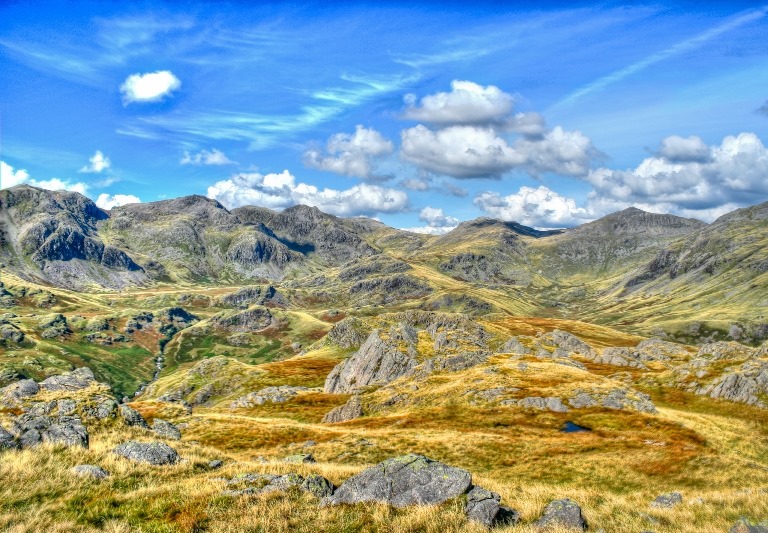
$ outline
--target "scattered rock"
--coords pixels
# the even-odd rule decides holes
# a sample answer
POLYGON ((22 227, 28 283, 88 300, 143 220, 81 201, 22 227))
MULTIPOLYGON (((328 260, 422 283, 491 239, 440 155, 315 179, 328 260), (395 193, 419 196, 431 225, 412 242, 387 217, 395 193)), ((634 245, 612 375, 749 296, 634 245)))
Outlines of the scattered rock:
POLYGON ((498 525, 515 525, 520 521, 519 513, 507 507, 500 506, 500 496, 493 492, 487 490, 480 487, 473 486, 466 496, 467 500, 465 510, 468 519, 479 523, 489 528, 498 525))
POLYGON ((239 408, 248 408, 264 404, 268 402, 273 403, 283 403, 295 397, 299 392, 308 390, 308 387, 290 386, 270 386, 255 392, 252 392, 233 401, 230 405, 230 409, 239 408))
POLYGON ((312 494, 320 499, 331 496, 335 490, 335 486, 327 479, 317 474, 309 474, 304 480, 301 485, 301 489, 305 492, 312 494))
POLYGON ((0 450, 13 449, 19 449, 20 445, 16 440, 13 434, 12 434, 0 426, 0 450))
POLYGON ((660 508, 671 508, 681 503, 682 503, 682 495, 677 492, 663 494, 655 498, 651 503, 651 507, 660 508))
POLYGON ((533 525, 540 529, 560 528, 586 531, 588 527, 587 523, 578 504, 568 498, 551 501, 545 508, 542 515, 533 525))
POLYGON ((324 423, 332 423, 348 421, 363 416, 363 411, 361 401, 359 396, 355 395, 350 398, 345 404, 337 407, 332 410, 325 415, 322 421, 324 423))
POLYGON ((65 374, 49 377, 40 383, 41 388, 51 391, 75 391, 85 389, 97 383, 93 373, 88 367, 82 367, 65 374))
POLYGON ((86 428, 78 417, 68 416, 61 416, 56 418, 31 411, 18 416, 14 421, 12 431, 16 435, 21 446, 25 448, 33 447, 43 443, 56 445, 88 447, 88 433, 86 428))
POLYGON ((223 465, 223 461, 221 460, 213 460, 208 463, 208 468, 213 470, 214 469, 218 469, 222 467, 223 465))
POLYGON ((471 484, 471 474, 464 470, 452 467, 417 454, 411 454, 387 460, 367 469, 348 479, 330 496, 323 500, 326 505, 351 504, 365 502, 381 502, 397 507, 421 504, 438 504, 467 492, 471 484))
POLYGON ((512 337, 503 345, 500 351, 502 353, 508 353, 512 354, 521 355, 529 354, 530 350, 523 345, 518 339, 517 337, 512 337))
POLYGON ((126 404, 121 404, 119 407, 120 416, 121 416, 127 425, 150 429, 148 424, 142 415, 138 412, 126 404))
POLYGON ((160 437, 172 440, 181 440, 181 432, 177 426, 162 419, 156 418, 153 420, 152 431, 160 437))
POLYGON ((135 462, 141 462, 153 465, 166 465, 175 464, 179 459, 177 452, 172 448, 164 443, 160 442, 143 443, 134 441, 129 441, 116 447, 113 451, 113 453, 135 462))
POLYGON ((108 477, 109 473, 99 466, 87 464, 77 465, 71 468, 70 472, 80 477, 86 478, 99 479, 104 479, 108 477))

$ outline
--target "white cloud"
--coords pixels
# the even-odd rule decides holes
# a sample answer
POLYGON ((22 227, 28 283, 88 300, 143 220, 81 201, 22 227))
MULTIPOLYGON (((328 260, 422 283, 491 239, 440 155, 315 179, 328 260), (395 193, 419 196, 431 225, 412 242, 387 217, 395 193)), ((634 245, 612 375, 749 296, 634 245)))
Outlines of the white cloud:
POLYGON ((26 170, 21 169, 17 170, 3 161, 0 161, 0 188, 9 188, 21 184, 25 184, 49 190, 66 190, 81 193, 79 194, 87 195, 88 185, 81 182, 71 182, 57 178, 53 178, 46 180, 36 180, 32 178, 26 170))
POLYGON ((0 161, 0 188, 9 188, 19 184, 28 182, 30 179, 30 175, 26 170, 22 169, 15 170, 14 168, 3 161, 0 161))
POLYGON ((442 227, 420 226, 421 227, 399 228, 400 230, 415 233, 425 234, 430 235, 443 235, 451 231, 454 227, 442 227))
POLYGON ((204 149, 197 153, 192 154, 188 151, 184 151, 180 164, 185 165, 227 165, 236 163, 228 158, 223 152, 215 148, 209 151, 204 149))
POLYGON ((241 173, 216 183, 208 188, 208 197, 216 199, 228 208, 233 208, 245 205, 254 205, 280 209, 299 204, 315 206, 325 212, 341 216, 370 215, 377 213, 385 213, 402 212, 408 208, 408 198, 405 192, 363 183, 346 190, 322 189, 302 182, 297 183, 294 176, 286 170, 279 174, 241 173))
POLYGON ((418 125, 401 131, 401 155, 403 159, 415 164, 425 170, 460 178, 497 177, 515 167, 523 165, 526 160, 525 155, 517 152, 491 128, 465 125, 452 126, 434 131, 423 125, 418 125))
POLYGON ((646 158, 636 168, 627 170, 616 170, 600 168, 590 172, 584 179, 595 187, 591 197, 593 202, 647 205, 659 211, 699 217, 709 221, 726 206, 751 204, 768 196, 768 150, 754 133, 742 133, 736 136, 725 137, 720 145, 709 147, 710 157, 704 161, 673 162, 665 158, 657 156, 646 158))
POLYGON ((83 167, 78 171, 81 173, 100 173, 105 170, 110 168, 111 162, 109 158, 105 156, 101 151, 97 150, 91 158, 89 158, 89 164, 83 167))
POLYGON ((141 74, 137 73, 129 76, 120 87, 120 90, 123 95, 124 104, 135 102, 146 102, 157 101, 181 87, 181 81, 168 70, 163 70, 150 73, 141 74))
POLYGON ((571 226, 589 221, 594 218, 588 209, 577 206, 576 201, 566 197, 542 185, 537 188, 522 186, 517 193, 502 197, 498 192, 483 192, 474 199, 475 205, 491 217, 507 221, 514 221, 529 226, 540 228, 555 228, 571 226))
POLYGON ((103 209, 108 210, 127 204, 137 203, 141 203, 141 199, 136 196, 119 194, 113 195, 104 193, 100 194, 95 202, 97 206, 103 209))
POLYGON ((419 220, 428 224, 428 226, 435 227, 456 227, 460 221, 456 218, 445 214, 442 208, 436 208, 428 206, 421 210, 419 216, 419 220))
POLYGON ((433 131, 422 125, 401 131, 401 157, 425 170, 460 178, 498 177, 507 172, 517 169, 523 170, 533 175, 549 172, 572 176, 585 175, 589 170, 590 162, 597 153, 589 138, 578 131, 567 131, 558 126, 538 139, 521 138, 511 144, 492 127, 470 126, 452 126, 433 131))
POLYGON ((702 139, 696 136, 685 138, 678 136, 671 136, 662 140, 660 147, 656 155, 669 161, 674 163, 695 162, 705 162, 709 160, 711 156, 711 152, 710 147, 703 142, 702 139))
POLYGON ((354 134, 338 133, 332 136, 326 144, 325 153, 318 149, 308 149, 304 155, 304 162, 307 166, 351 177, 371 178, 373 172, 372 159, 392 153, 394 149, 392 142, 386 139, 376 130, 357 125, 354 134))
POLYGON ((514 100, 512 96, 491 85, 485 87, 470 81, 453 80, 451 84, 451 92, 441 92, 423 97, 417 107, 415 95, 407 95, 405 100, 408 106, 404 113, 404 118, 441 125, 472 124, 484 124, 496 122, 500 122, 512 111, 514 100))

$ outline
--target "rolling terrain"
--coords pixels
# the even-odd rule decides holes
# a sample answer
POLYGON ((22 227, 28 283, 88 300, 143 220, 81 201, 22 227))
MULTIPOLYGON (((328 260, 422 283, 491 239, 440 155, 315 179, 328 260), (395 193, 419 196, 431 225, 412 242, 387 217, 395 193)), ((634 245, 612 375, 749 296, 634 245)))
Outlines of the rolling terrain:
POLYGON ((768 272, 768 203, 737 210, 711 223, 629 209, 569 230, 544 231, 486 218, 465 222, 443 237, 396 230, 373 220, 338 218, 303 205, 276 212, 253 206, 230 211, 211 199, 195 196, 102 211, 82 195, 18 186, 0 192, 0 447, 8 447, 0 462, 0 529, 11 531, 485 531, 539 531, 548 503, 566 498, 578 504, 590 531, 726 531, 768 519, 768 272), (470 512, 473 493, 460 491, 432 506, 400 505, 384 498, 341 505, 301 484, 319 474, 342 494, 367 467, 417 453, 471 473, 473 486, 497 494, 486 524, 470 512), (180 456, 164 466, 133 462, 113 452, 128 441, 166 443, 180 456), (69 468, 96 464, 110 476, 78 478, 69 468), (498 510, 498 498, 517 518, 498 510))

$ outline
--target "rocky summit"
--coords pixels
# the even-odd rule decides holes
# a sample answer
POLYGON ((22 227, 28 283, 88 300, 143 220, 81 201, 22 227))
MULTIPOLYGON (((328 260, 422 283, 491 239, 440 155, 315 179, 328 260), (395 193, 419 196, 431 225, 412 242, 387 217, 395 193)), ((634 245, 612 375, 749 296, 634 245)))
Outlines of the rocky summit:
POLYGON ((230 210, 214 199, 192 196, 102 210, 84 196, 21 185, 0 191, 0 471, 0 529, 12 531, 470 531, 762 531, 766 528, 768 363, 766 204, 734 211, 710 223, 631 208, 571 229, 544 231, 488 218, 464 222, 444 235, 419 235, 369 220, 336 217, 304 205, 277 211, 251 205, 230 210))

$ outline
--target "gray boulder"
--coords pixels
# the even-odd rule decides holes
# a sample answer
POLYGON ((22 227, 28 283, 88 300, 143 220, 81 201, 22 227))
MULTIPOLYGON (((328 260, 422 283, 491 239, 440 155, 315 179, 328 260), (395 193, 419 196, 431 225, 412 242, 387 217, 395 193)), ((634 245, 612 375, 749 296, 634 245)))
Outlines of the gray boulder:
POLYGON ((365 470, 345 481, 332 495, 323 500, 325 505, 351 504, 365 502, 381 502, 397 507, 424 504, 438 504, 467 492, 471 484, 471 474, 464 470, 452 467, 417 454, 410 454, 403 456, 389 459, 365 470))
POLYGON ((181 432, 177 426, 162 419, 156 418, 153 420, 152 431, 160 437, 172 440, 181 440, 181 432))
POLYGON ((19 416, 14 420, 12 432, 16 435, 21 446, 25 448, 29 448, 45 443, 56 445, 87 447, 89 438, 87 430, 78 417, 68 416, 52 417, 45 415, 39 415, 30 412, 19 416))
POLYGON ((109 473, 102 468, 95 465, 84 464, 82 465, 77 465, 71 468, 70 472, 77 476, 85 478, 98 479, 104 479, 108 477, 109 473))
POLYGON ((208 467, 213 470, 214 469, 218 469, 222 467, 223 465, 223 461, 221 460, 215 459, 217 460, 213 460, 208 463, 208 467))
POLYGON ((336 487, 327 479, 317 474, 311 474, 306 477, 301 485, 301 490, 309 493, 321 499, 332 495, 336 487))
POLYGON ((150 429, 148 424, 142 415, 138 412, 126 404, 121 404, 119 407, 119 411, 121 416, 127 425, 150 429))
POLYGON ((346 421, 361 417, 363 414, 362 404, 359 396, 355 395, 350 398, 345 404, 337 407, 332 410, 325 415, 322 421, 324 423, 333 423, 346 421))
POLYGON ((516 525, 520 519, 519 513, 509 508, 500 505, 500 496, 493 492, 487 490, 480 487, 475 486, 467 493, 467 497, 465 512, 468 519, 479 523, 487 527, 499 526, 516 525))
POLYGON ((522 355, 529 354, 530 350, 523 345, 518 339, 517 337, 512 337, 503 345, 500 351, 502 353, 509 353, 518 355, 522 355))
POLYGON ((563 350, 569 353, 578 353, 585 356, 594 356, 594 351, 591 346, 574 335, 561 330, 556 329, 551 332, 545 334, 540 337, 539 342, 545 344, 554 346, 563 350))
POLYGON ((179 458, 177 452, 169 446, 161 442, 144 443, 133 441, 129 441, 116 447, 113 451, 115 454, 135 462, 141 462, 153 465, 168 465, 175 464, 179 458))
POLYGON ((337 365, 328 376, 325 383, 325 391, 329 393, 352 393, 370 385, 382 385, 390 382, 404 375, 414 368, 417 364, 416 360, 412 357, 399 351, 396 345, 383 341, 380 336, 378 330, 374 330, 359 350, 348 359, 337 365))
POLYGON ((36 395, 40 389, 39 385, 34 380, 28 379, 23 379, 18 381, 0 389, 0 402, 15 406, 19 404, 19 400, 36 395))
POLYGON ((41 382, 40 386, 45 389, 51 391, 75 391, 87 388, 97 383, 93 373, 88 367, 82 367, 71 372, 60 375, 50 377, 41 382))
POLYGON ((0 426, 0 450, 13 449, 18 449, 20 446, 16 440, 13 434, 12 434, 0 426))
POLYGON ((663 494, 655 498, 651 503, 651 507, 660 508, 671 508, 681 503, 682 503, 682 495, 677 492, 663 494))
POLYGON ((533 525, 540 529, 553 529, 557 528, 566 529, 574 529, 583 531, 587 530, 588 526, 586 521, 582 514, 582 510, 578 504, 568 498, 551 501, 545 508, 542 515, 533 525))

